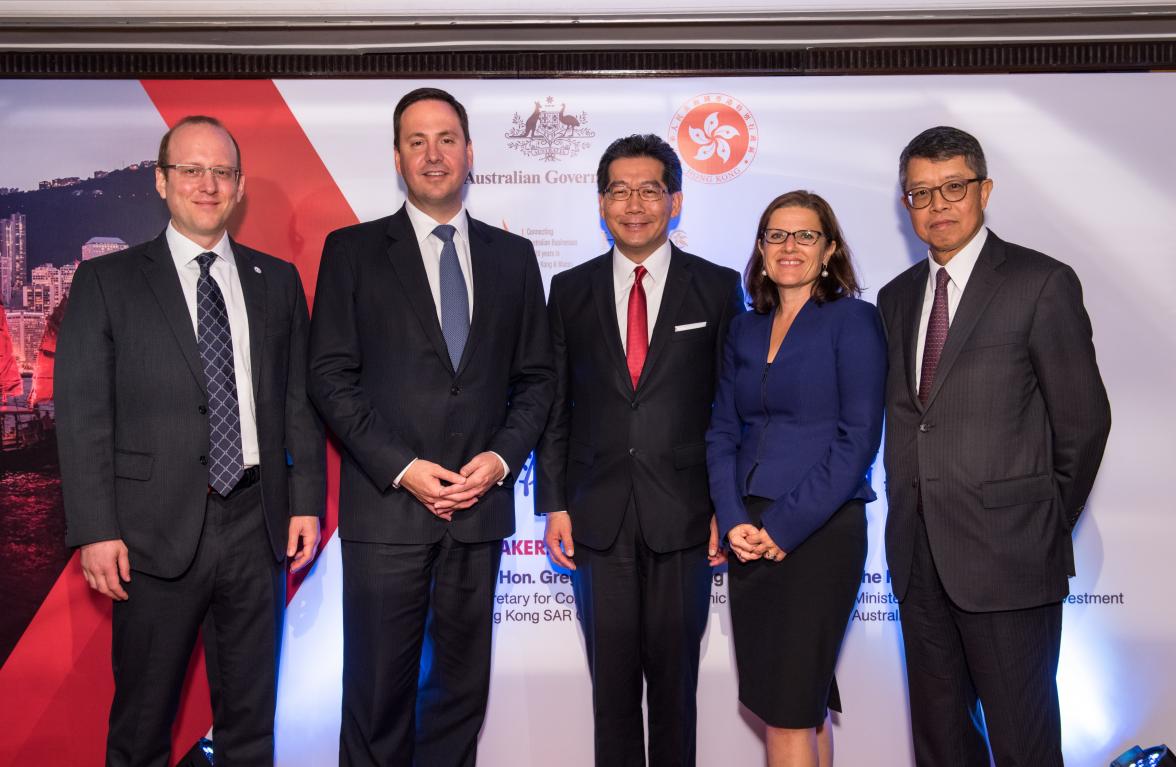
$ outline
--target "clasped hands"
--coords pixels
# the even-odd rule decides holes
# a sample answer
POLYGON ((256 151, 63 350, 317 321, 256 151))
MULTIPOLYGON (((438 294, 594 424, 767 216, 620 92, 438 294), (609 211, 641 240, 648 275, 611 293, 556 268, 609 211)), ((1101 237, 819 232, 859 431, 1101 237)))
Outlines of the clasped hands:
POLYGON ((506 475, 506 469, 501 459, 494 452, 486 451, 475 456, 456 473, 438 464, 418 458, 409 467, 400 481, 400 486, 408 490, 431 512, 445 521, 450 521, 454 512, 472 507, 494 484, 501 481, 506 475))
POLYGON ((762 558, 774 561, 783 560, 786 554, 771 538, 767 531, 748 523, 744 523, 735 526, 729 531, 727 536, 731 549, 740 562, 746 562, 762 558))

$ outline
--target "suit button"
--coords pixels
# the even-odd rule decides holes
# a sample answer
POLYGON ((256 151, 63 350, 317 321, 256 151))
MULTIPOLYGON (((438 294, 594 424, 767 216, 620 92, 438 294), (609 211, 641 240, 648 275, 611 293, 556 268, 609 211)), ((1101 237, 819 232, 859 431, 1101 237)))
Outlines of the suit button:
POLYGON ((912 487, 917 489, 919 486, 919 481, 920 480, 916 479, 911 481, 911 485, 912 487))
POLYGON ((455 385, 451 387, 450 392, 451 395, 456 396, 461 392, 460 387, 459 387, 455 385))
POLYGON ((933 424, 929 423, 921 423, 918 428, 921 433, 927 433, 933 428, 933 424))
POLYGON ((208 462, 208 458, 206 456, 202 455, 200 455, 198 460, 201 465, 203 466, 207 466, 208 462))
POLYGON ((199 405, 197 409, 198 413, 202 415, 204 415, 207 413, 207 409, 205 405, 199 405))
POLYGON ((635 457, 637 454, 637 449, 635 448, 629 448, 628 452, 630 456, 635 457))
POLYGON ((638 402, 634 400, 634 401, 631 402, 631 409, 633 410, 637 410, 639 406, 638 402))

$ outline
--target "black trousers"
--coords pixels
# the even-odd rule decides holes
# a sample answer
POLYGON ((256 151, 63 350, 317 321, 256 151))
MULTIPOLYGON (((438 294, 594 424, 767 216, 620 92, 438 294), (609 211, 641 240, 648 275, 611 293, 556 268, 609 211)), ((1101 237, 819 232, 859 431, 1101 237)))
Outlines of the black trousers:
POLYGON ((618 538, 608 550, 595 550, 577 543, 572 583, 585 640, 593 686, 595 762, 599 767, 625 767, 646 765, 641 693, 644 679, 649 717, 649 764, 658 767, 695 765, 696 747, 696 696, 701 640, 708 619, 711 576, 705 544, 678 551, 659 554, 645 545, 634 505, 630 500, 618 538))
POLYGON ((988 767, 990 763, 985 738, 985 727, 996 767, 1061 767, 1062 760, 1059 703, 1056 683, 1062 624, 1062 605, 1057 603, 1021 610, 976 613, 964 611, 953 603, 942 587, 923 525, 920 520, 913 557, 909 590, 900 608, 907 672, 916 764, 920 767, 956 765, 963 767, 988 767))
POLYGON ((475 765, 478 735, 484 719, 489 689, 493 602, 502 547, 501 540, 470 544, 458 543, 447 534, 436 544, 391 544, 342 541, 344 654, 340 760, 342 767, 453 767, 475 765))
POLYGON ((193 564, 177 579, 158 578, 136 571, 124 585, 129 600, 114 603, 112 655, 116 694, 111 708, 106 762, 109 767, 166 767, 169 763, 172 725, 177 711, 182 685, 197 636, 202 627, 213 714, 213 733, 218 767, 273 765, 277 667, 286 584, 282 562, 274 560, 261 507, 261 487, 256 484, 223 498, 209 494, 204 525, 193 564))

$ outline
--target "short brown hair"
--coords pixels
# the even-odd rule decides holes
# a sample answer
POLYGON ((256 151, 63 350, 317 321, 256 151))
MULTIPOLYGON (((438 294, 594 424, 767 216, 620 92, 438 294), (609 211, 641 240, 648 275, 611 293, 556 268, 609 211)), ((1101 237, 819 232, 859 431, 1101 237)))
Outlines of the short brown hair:
POLYGON ((470 135, 468 115, 463 105, 451 94, 441 89, 428 87, 422 87, 409 92, 402 97, 394 108, 394 145, 399 152, 401 133, 401 119, 404 112, 412 105, 420 101, 431 100, 440 101, 452 107, 457 114, 466 144, 470 143, 470 135))
POLYGON ((836 246, 826 266, 827 276, 818 276, 812 287, 812 297, 818 304, 832 301, 845 296, 859 296, 861 292, 852 262, 852 256, 831 206, 818 194, 804 190, 794 190, 781 195, 771 201, 760 217, 750 258, 744 273, 746 290, 750 297, 749 304, 756 313, 767 314, 775 310, 779 304, 779 296, 776 286, 764 272, 764 263, 759 244, 772 214, 779 209, 789 207, 805 208, 817 214, 823 235, 836 246))
POLYGON ((177 130, 188 125, 206 125, 217 128, 223 131, 229 136, 237 156, 237 168, 241 169, 242 165, 240 148, 235 138, 222 122, 216 118, 204 115, 187 115, 168 130, 161 139, 158 156, 158 167, 166 173, 164 166, 170 164, 169 151, 170 139, 177 130))

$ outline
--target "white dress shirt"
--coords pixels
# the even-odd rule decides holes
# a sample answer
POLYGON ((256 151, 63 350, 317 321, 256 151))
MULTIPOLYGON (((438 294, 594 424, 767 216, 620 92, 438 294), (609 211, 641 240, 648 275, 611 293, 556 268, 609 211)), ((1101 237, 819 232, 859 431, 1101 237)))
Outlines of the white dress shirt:
POLYGON ((627 352, 628 307, 630 294, 635 283, 634 274, 635 268, 640 265, 646 269, 647 273, 641 281, 646 296, 647 314, 647 332, 651 340, 668 274, 671 257, 671 243, 667 240, 640 264, 633 262, 618 248, 614 246, 612 257, 614 292, 619 330, 623 349, 627 352))
POLYGON ((968 281, 988 236, 988 227, 982 227, 967 245, 953 256, 946 265, 941 266, 928 254, 930 268, 921 312, 917 338, 917 363, 915 367, 915 388, 917 392, 921 377, 922 360, 926 341, 926 333, 933 304, 937 274, 940 269, 946 269, 949 277, 947 285, 948 313, 948 325, 953 320, 968 281))
POLYGON ((440 264, 443 241, 432 232, 440 224, 447 223, 455 228, 454 242, 460 266, 466 287, 471 321, 473 313, 474 294, 472 280, 472 269, 468 233, 468 218, 464 205, 449 222, 439 222, 414 206, 411 202, 406 200, 406 211, 413 228, 422 257, 423 263, 436 309, 439 323, 441 319, 440 264))
MULTIPOLYGON (((468 216, 463 205, 449 222, 438 222, 406 199, 405 208, 417 240, 439 323, 441 322, 440 261, 444 242, 432 232, 439 224, 448 223, 456 229, 453 240, 466 287, 471 322, 473 317, 474 295, 468 229, 468 216)), ((402 469, 393 482, 393 488, 399 488, 404 475, 418 458, 414 458, 402 469)), ((511 470, 501 455, 493 453, 501 462, 504 477, 496 484, 501 485, 511 470)), ((458 472, 461 467, 444 467, 458 472)))
POLYGON ((206 249, 179 233, 170 222, 165 235, 179 278, 194 330, 198 338, 197 286, 201 271, 196 257, 205 252, 212 252, 218 254, 210 268, 210 275, 219 287, 225 302, 232 340, 235 378, 240 418, 243 459, 246 468, 260 464, 255 405, 253 391, 249 337, 249 322, 239 274, 227 234, 212 248, 206 249))

